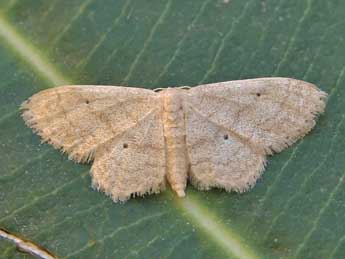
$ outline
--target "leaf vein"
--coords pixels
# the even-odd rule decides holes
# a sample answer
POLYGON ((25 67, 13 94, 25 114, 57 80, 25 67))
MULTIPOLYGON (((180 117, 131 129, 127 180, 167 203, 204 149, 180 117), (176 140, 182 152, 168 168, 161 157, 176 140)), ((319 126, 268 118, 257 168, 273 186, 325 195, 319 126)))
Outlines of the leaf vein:
POLYGON ((223 38, 222 39, 220 44, 217 50, 209 69, 206 72, 204 76, 198 84, 201 84, 205 82, 211 73, 215 70, 216 66, 217 63, 225 47, 226 42, 232 35, 234 31, 235 24, 237 24, 245 15, 248 8, 253 2, 253 0, 249 1, 247 1, 243 8, 241 12, 238 16, 238 18, 235 18, 233 22, 231 24, 230 28, 223 38))
POLYGON ((88 244, 73 252, 65 256, 66 258, 77 255, 93 246, 93 245, 98 244, 103 244, 105 240, 111 239, 112 238, 116 236, 119 232, 130 229, 131 228, 139 225, 146 222, 147 221, 158 217, 158 218, 163 216, 167 214, 169 212, 161 212, 163 213, 158 213, 147 216, 141 218, 136 221, 124 226, 119 227, 114 231, 109 234, 106 235, 97 241, 96 243, 88 244))
POLYGON ((125 2, 125 3, 122 7, 120 13, 120 14, 114 21, 111 25, 106 31, 107 32, 103 33, 97 42, 92 49, 91 49, 86 57, 87 58, 82 59, 76 66, 76 68, 78 68, 83 65, 86 65, 95 53, 106 39, 109 33, 117 26, 119 22, 123 17, 129 5, 130 1, 131 0, 129 0, 125 2))
POLYGON ((281 59, 272 75, 276 76, 278 74, 280 69, 282 65, 287 59, 287 58, 291 51, 292 47, 295 42, 296 38, 300 31, 301 26, 306 18, 308 16, 311 9, 312 4, 313 0, 307 0, 307 6, 304 11, 302 16, 299 20, 297 25, 292 36, 289 40, 288 45, 282 59, 281 59))
POLYGON ((172 2, 173 1, 169 0, 165 6, 164 10, 163 11, 150 31, 148 37, 145 41, 143 47, 136 56, 129 69, 129 71, 123 80, 123 84, 127 84, 131 77, 133 72, 138 64, 139 61, 142 56, 146 50, 152 40, 154 35, 159 27, 163 22, 170 9, 172 2))
POLYGON ((68 24, 64 28, 52 41, 51 46, 55 46, 61 39, 70 29, 75 21, 84 13, 87 7, 91 4, 93 0, 87 0, 82 3, 75 14, 70 20, 68 24))
POLYGON ((178 55, 180 54, 182 47, 183 44, 187 38, 191 30, 194 26, 203 13, 208 3, 210 3, 211 0, 205 0, 199 9, 198 13, 195 16, 192 21, 187 27, 187 29, 177 44, 177 47, 174 52, 172 56, 168 62, 167 62, 163 68, 161 73, 158 75, 156 80, 154 81, 153 85, 157 85, 159 81, 166 73, 171 65, 175 60, 178 55))
POLYGON ((0 222, 2 222, 10 218, 11 218, 18 213, 22 211, 31 207, 41 201, 50 196, 56 195, 58 192, 62 190, 66 187, 76 182, 81 179, 83 179, 87 174, 88 176, 88 172, 84 172, 68 182, 63 184, 49 192, 44 194, 44 195, 34 197, 31 201, 32 202, 27 203, 23 206, 16 209, 9 214, 1 218, 0 217, 0 222))

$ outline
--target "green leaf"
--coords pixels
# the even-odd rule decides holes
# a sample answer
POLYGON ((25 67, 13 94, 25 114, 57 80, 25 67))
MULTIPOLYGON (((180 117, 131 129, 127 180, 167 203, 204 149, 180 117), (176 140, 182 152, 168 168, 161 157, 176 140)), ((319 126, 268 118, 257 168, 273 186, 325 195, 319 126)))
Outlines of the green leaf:
MULTIPOLYGON (((105 0, 3 1, 0 7, 0 228, 47 249, 58 258, 342 258, 345 251, 345 182, 345 122, 345 62, 344 1, 304 0, 205 0, 199 1, 159 0, 105 0), (26 98, 43 89, 65 84, 103 84, 140 86, 148 88, 188 85, 266 76, 280 76, 296 78, 314 83, 330 94, 326 110, 311 133, 290 148, 269 158, 269 163, 263 177, 251 191, 243 194, 229 193, 219 190, 200 192, 189 186, 186 199, 179 199, 169 190, 161 194, 133 199, 124 204, 115 204, 108 197, 90 189, 89 165, 75 164, 49 145, 40 144, 40 139, 25 126, 18 112, 18 107, 26 98)), ((0 240, 0 258, 23 258, 27 256, 17 251, 12 242, 0 240)))

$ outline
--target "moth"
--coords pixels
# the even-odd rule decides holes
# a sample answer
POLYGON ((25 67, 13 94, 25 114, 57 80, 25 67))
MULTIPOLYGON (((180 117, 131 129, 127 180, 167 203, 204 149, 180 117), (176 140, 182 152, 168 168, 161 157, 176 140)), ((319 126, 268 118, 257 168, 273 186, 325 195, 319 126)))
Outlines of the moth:
POLYGON ((117 86, 79 85, 62 86, 42 91, 34 95, 21 105, 23 119, 43 140, 69 154, 69 158, 79 162, 93 162, 91 169, 92 186, 110 196, 114 202, 125 201, 131 197, 160 192, 165 189, 167 181, 179 197, 184 197, 187 180, 201 190, 208 190, 213 187, 222 188, 227 191, 244 192, 253 187, 265 168, 266 156, 281 151, 309 132, 314 127, 316 116, 324 111, 327 94, 312 84, 303 81, 287 78, 260 78, 256 79, 222 82, 191 87, 179 87, 154 90, 117 86))

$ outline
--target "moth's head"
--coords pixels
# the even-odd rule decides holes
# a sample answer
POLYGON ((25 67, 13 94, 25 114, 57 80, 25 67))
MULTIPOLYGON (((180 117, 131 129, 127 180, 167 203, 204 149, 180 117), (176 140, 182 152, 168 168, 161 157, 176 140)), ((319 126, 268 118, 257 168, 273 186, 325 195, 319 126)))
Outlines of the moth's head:
POLYGON ((188 86, 177 86, 179 87, 175 87, 161 88, 156 88, 152 90, 155 92, 167 91, 169 89, 179 89, 188 90, 192 87, 188 86))

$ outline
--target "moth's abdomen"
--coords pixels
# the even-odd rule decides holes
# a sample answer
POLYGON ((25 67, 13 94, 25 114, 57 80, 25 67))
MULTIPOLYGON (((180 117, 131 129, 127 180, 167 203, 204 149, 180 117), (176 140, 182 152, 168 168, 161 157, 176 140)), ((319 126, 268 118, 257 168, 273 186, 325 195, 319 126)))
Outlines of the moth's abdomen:
POLYGON ((169 88, 161 93, 164 99, 164 109, 163 117, 164 133, 166 148, 167 174, 167 178, 173 190, 181 197, 186 196, 184 191, 186 186, 188 170, 188 162, 186 148, 185 123, 183 105, 183 97, 180 89, 169 88))

